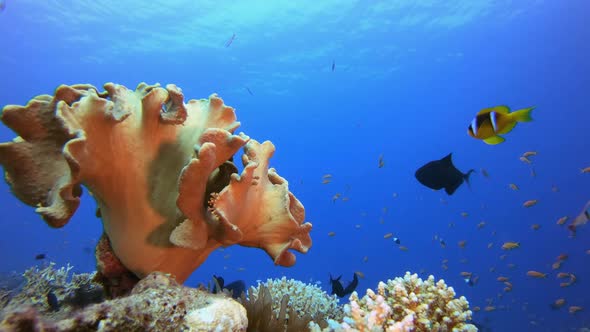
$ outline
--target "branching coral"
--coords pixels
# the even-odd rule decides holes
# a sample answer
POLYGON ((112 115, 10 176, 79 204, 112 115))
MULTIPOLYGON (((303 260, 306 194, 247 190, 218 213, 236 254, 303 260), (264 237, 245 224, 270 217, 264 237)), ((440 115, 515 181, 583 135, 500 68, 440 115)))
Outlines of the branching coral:
MULTIPOLYGON (((31 267, 22 274, 25 280, 21 290, 12 297, 6 308, 7 311, 24 306, 33 306, 40 312, 47 313, 53 311, 47 299, 47 294, 51 292, 56 297, 56 301, 61 304, 66 304, 61 308, 67 312, 85 300, 80 298, 99 286, 92 282, 93 274, 83 273, 82 274, 70 273, 73 267, 69 265, 55 269, 55 263, 51 262, 46 266, 42 268, 36 267, 31 267)), ((103 289, 97 289, 100 295, 103 289)))
POLYGON ((129 270, 142 277, 155 270, 174 274, 182 282, 200 265, 216 247, 235 244, 263 248, 277 265, 290 266, 296 262, 289 248, 304 253, 311 247, 311 223, 304 223, 305 211, 303 206, 288 189, 288 182, 268 166, 275 149, 271 142, 259 143, 243 134, 233 134, 239 125, 233 108, 227 106, 215 94, 206 99, 185 101, 181 90, 173 85, 165 86, 140 84, 135 91, 109 82, 102 93, 90 85, 60 86, 53 96, 43 95, 34 98, 25 106, 5 106, 1 120, 19 135, 14 141, 0 144, 0 163, 5 167, 5 177, 15 195, 25 203, 37 207, 37 211, 50 226, 60 227, 67 223, 79 205, 83 184, 97 201, 104 227, 114 253, 129 270), (244 169, 239 175, 232 156, 244 147, 242 159, 244 169))
POLYGON ((446 331, 465 332, 478 331, 475 326, 467 323, 471 318, 472 313, 469 309, 469 304, 465 297, 455 298, 455 293, 452 287, 448 287, 442 279, 435 283, 433 275, 424 281, 416 275, 407 272, 403 278, 396 278, 385 283, 380 282, 376 292, 369 289, 364 297, 360 299, 355 291, 351 296, 349 304, 345 305, 345 317, 342 323, 330 321, 330 326, 323 330, 311 323, 311 331, 360 331, 364 332, 391 331, 446 331))

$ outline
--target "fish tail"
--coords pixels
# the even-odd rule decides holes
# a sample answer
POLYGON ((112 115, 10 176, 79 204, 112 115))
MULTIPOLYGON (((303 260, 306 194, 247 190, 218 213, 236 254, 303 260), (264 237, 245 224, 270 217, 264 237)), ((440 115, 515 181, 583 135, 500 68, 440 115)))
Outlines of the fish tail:
POLYGON ((471 188, 470 185, 470 177, 471 173, 475 172, 475 170, 474 169, 470 169, 467 173, 463 174, 463 177, 465 181, 469 187, 470 188, 471 188))
POLYGON ((511 113, 510 114, 512 119, 517 122, 529 122, 533 120, 531 116, 532 111, 535 107, 529 107, 531 108, 527 108, 515 111, 511 113))

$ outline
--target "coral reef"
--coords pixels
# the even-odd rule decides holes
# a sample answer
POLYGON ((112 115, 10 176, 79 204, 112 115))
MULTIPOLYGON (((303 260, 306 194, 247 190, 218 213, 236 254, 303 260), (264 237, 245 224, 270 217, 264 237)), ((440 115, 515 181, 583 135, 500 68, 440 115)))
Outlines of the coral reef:
POLYGON ((98 285, 92 282, 93 274, 84 273, 80 274, 69 274, 73 267, 69 265, 55 270, 55 263, 51 262, 43 268, 35 267, 31 267, 22 274, 25 280, 20 291, 14 294, 6 304, 4 309, 0 314, 0 318, 2 318, 2 314, 23 306, 32 306, 38 311, 42 313, 53 313, 55 310, 48 299, 48 294, 53 294, 57 303, 62 304, 62 313, 67 313, 83 305, 87 302, 100 302, 102 299, 102 288, 98 285))
POLYGON ((248 314, 248 331, 267 332, 287 332, 306 331, 310 322, 313 322, 319 326, 327 326, 327 319, 334 319, 338 320, 342 318, 342 309, 339 305, 336 297, 328 294, 315 285, 307 284, 296 280, 283 278, 279 279, 269 279, 263 283, 259 283, 257 287, 251 287, 248 293, 248 298, 243 294, 240 300, 248 314))
POLYGON ((235 244, 263 248, 277 265, 292 266, 296 259, 290 249, 306 253, 312 244, 309 234, 312 224, 304 222, 305 208, 288 189, 288 182, 268 166, 275 149, 271 142, 258 143, 242 133, 234 134, 239 125, 233 108, 226 106, 220 97, 212 95, 207 99, 185 101, 180 88, 170 84, 165 87, 142 83, 133 91, 117 84, 107 83, 103 93, 91 85, 59 86, 53 96, 41 95, 34 98, 25 106, 10 105, 3 108, 1 120, 19 135, 11 142, 0 144, 0 162, 5 170, 5 178, 15 196, 35 209, 51 227, 61 227, 67 223, 80 204, 83 186, 89 190, 96 201, 112 250, 125 267, 141 278, 154 271, 170 272, 182 283, 217 247, 235 244), (243 169, 240 174, 232 158, 242 148, 243 169))
POLYGON ((350 297, 350 303, 344 306, 345 316, 342 323, 330 319, 328 327, 323 329, 316 324, 310 323, 310 330, 315 331, 427 331, 462 331, 466 332, 477 331, 475 326, 467 323, 471 318, 472 313, 469 309, 469 304, 465 297, 455 298, 455 293, 452 287, 448 287, 442 279, 436 283, 432 275, 425 282, 415 274, 406 273, 403 278, 396 278, 385 283, 380 282, 376 292, 369 289, 364 297, 360 299, 355 291, 350 297))
POLYGON ((129 296, 106 301, 73 311, 55 313, 50 315, 41 307, 21 305, 8 311, 0 325, 0 330, 5 331, 149 331, 245 331, 248 323, 245 309, 237 302, 224 296, 210 294, 206 292, 180 285, 169 275, 158 272, 154 272, 138 282, 129 296))

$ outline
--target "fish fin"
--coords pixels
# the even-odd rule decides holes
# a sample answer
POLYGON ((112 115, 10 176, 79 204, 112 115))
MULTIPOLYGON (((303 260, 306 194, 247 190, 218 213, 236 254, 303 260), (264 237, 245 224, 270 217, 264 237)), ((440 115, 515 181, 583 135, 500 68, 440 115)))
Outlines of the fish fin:
POLYGON ((508 107, 504 105, 500 105, 500 106, 493 107, 492 110, 498 113, 504 114, 508 114, 510 111, 509 107, 508 107))
POLYGON ((505 140, 503 137, 499 136, 494 136, 487 138, 483 140, 486 144, 493 145, 499 144, 505 141, 505 140))
POLYGON ((467 173, 463 174, 463 177, 469 188, 471 188, 470 185, 470 177, 471 173, 475 172, 475 170, 474 169, 470 169, 467 173))
POLYGON ((515 111, 510 114, 511 118, 516 122, 529 122, 533 120, 531 116, 531 113, 534 108, 535 107, 529 107, 531 108, 527 108, 515 111))

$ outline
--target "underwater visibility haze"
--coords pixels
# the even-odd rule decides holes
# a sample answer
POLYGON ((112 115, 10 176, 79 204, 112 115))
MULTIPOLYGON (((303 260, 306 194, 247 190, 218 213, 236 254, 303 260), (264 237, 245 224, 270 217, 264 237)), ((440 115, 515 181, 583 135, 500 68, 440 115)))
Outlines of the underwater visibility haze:
MULTIPOLYGON (((466 1, 187 1, 0 0, 0 107, 4 107, 0 129, 0 160, 6 180, 0 182, 0 289, 18 289, 17 276, 33 266, 71 266, 73 274, 97 271, 96 248, 105 228, 114 251, 135 279, 161 269, 176 275, 185 286, 209 285, 216 292, 226 284, 236 293, 271 278, 292 278, 338 295, 339 304, 346 304, 353 289, 361 297, 380 282, 415 273, 421 278, 441 279, 469 302, 472 324, 482 331, 590 331, 590 143, 590 30, 587 25, 588 1, 466 1), (155 223, 152 229, 139 230, 144 219, 155 223), (93 111, 84 119, 75 114, 82 109, 93 111), (140 121, 132 110, 142 108, 145 118, 140 121), (261 221, 248 228, 241 218, 261 221), (54 94, 63 98, 61 104, 50 104, 54 94), (175 176, 166 182, 165 177, 172 168, 175 176), (207 126, 221 128, 204 133, 207 126)), ((59 311, 63 301, 50 290, 46 299, 49 310, 59 311)))

